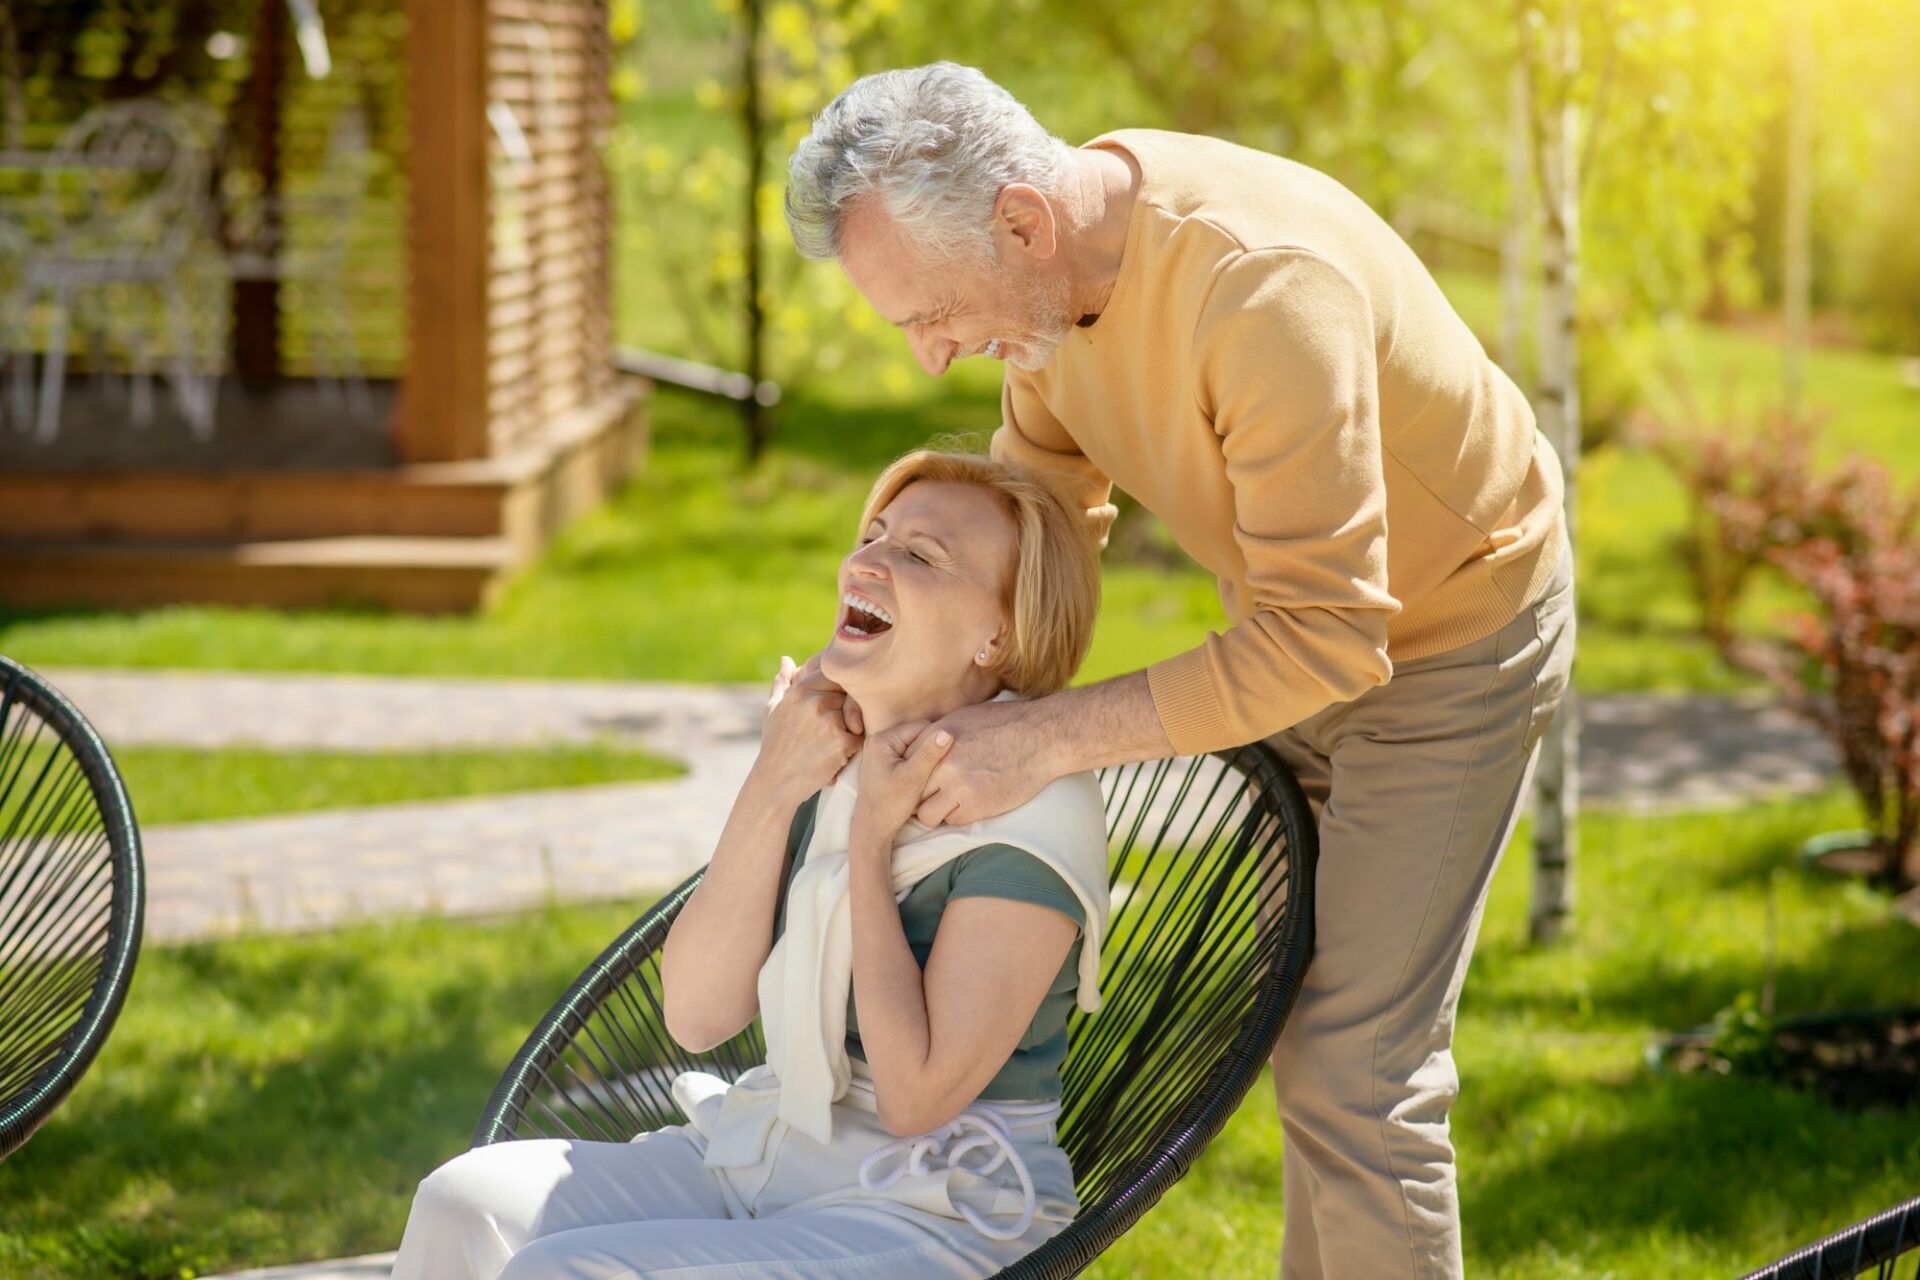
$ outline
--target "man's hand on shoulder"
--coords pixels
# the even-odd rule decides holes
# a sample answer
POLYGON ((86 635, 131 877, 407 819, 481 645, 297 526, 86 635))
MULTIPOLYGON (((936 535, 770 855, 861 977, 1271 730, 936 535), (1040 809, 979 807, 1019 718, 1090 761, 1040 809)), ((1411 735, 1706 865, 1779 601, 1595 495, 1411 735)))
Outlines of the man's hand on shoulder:
POLYGON ((953 735, 953 744, 933 771, 915 817, 928 827, 943 824, 960 826, 1009 811, 1030 800, 1060 774, 1051 769, 1049 752, 1034 740, 1040 718, 1033 714, 1034 702, 982 702, 960 708, 936 722, 937 728, 953 735))
POLYGON ((915 818, 925 825, 963 825, 1010 811, 1031 799, 1054 780, 1080 771, 1164 757, 1174 752, 1155 709, 1146 671, 1135 672, 1033 699, 981 702, 957 709, 933 725, 950 733, 955 741, 931 775, 915 818))

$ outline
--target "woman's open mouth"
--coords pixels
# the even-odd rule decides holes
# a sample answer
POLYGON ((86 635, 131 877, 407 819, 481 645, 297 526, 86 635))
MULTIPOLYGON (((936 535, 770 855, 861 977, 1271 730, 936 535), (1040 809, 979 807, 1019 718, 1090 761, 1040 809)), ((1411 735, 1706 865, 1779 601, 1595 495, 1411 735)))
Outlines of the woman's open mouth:
POLYGON ((875 603, 849 592, 842 595, 842 608, 837 635, 852 640, 866 640, 874 638, 892 629, 893 619, 891 615, 875 603))

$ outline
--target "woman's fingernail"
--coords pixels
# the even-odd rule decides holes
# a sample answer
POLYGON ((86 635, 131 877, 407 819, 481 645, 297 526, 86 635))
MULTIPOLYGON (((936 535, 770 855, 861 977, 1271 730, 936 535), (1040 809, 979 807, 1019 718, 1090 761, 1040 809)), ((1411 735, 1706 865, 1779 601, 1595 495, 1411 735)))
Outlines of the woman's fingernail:
POLYGON ((943 730, 936 733, 935 738, 936 745, 944 746, 949 744, 952 739, 949 732, 943 730))

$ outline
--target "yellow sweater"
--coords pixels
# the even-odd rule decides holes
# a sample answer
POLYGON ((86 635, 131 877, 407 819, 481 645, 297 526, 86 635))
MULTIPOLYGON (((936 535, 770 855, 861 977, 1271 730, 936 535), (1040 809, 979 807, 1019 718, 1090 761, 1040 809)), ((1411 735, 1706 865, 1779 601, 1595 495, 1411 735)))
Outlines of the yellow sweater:
POLYGON ((1098 322, 1075 328, 1043 371, 1007 370, 993 456, 1040 471, 1056 483, 1104 548, 1115 483, 1159 516, 1185 552, 1217 577, 1230 629, 1147 669, 1154 705, 1175 750, 1186 753, 1234 746, 1275 732, 1390 679, 1392 659, 1412 660, 1481 639, 1510 621, 1544 586, 1565 541, 1562 468, 1522 393, 1490 359, 1414 254, 1381 218, 1332 178, 1285 159, 1206 137, 1130 128, 1088 142, 1129 152, 1143 171, 1117 281, 1098 322))

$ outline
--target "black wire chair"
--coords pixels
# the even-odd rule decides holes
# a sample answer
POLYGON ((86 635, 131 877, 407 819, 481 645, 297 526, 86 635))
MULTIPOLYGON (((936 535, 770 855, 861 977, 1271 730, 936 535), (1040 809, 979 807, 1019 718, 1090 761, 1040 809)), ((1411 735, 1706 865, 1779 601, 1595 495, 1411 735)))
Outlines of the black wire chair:
POLYGON ((0 655, 0 1159, 21 1146, 76 1085, 107 1037, 127 993, 140 943, 145 889, 139 837, 124 786, 100 737, 69 702, 31 670, 0 655))
POLYGON ((1848 1280, 1869 1275, 1877 1280, 1896 1280, 1903 1258, 1912 1266, 1906 1273, 1910 1280, 1920 1280, 1920 1195, 1912 1199, 1822 1239, 1746 1276, 1743 1280, 1848 1280))
MULTIPOLYGON (((1262 743, 1224 752, 1102 770, 1111 849, 1113 908, 1102 956, 1102 1013, 1070 1017, 1060 1141, 1073 1164, 1081 1210, 1069 1227, 1001 1274, 1011 1278, 1065 1277, 1077 1274, 1156 1202, 1216 1135, 1260 1073, 1299 990, 1311 953, 1317 832, 1306 797, 1280 758, 1262 743)), ((670 925, 698 882, 697 873, 639 918, 584 972, 535 1029, 501 1079, 472 1138, 475 1147, 518 1138, 555 1137, 616 1141, 684 1120, 668 1090, 678 1072, 699 1068, 732 1079, 765 1058, 758 1024, 706 1054, 682 1052, 664 1030, 658 957, 670 925)))

